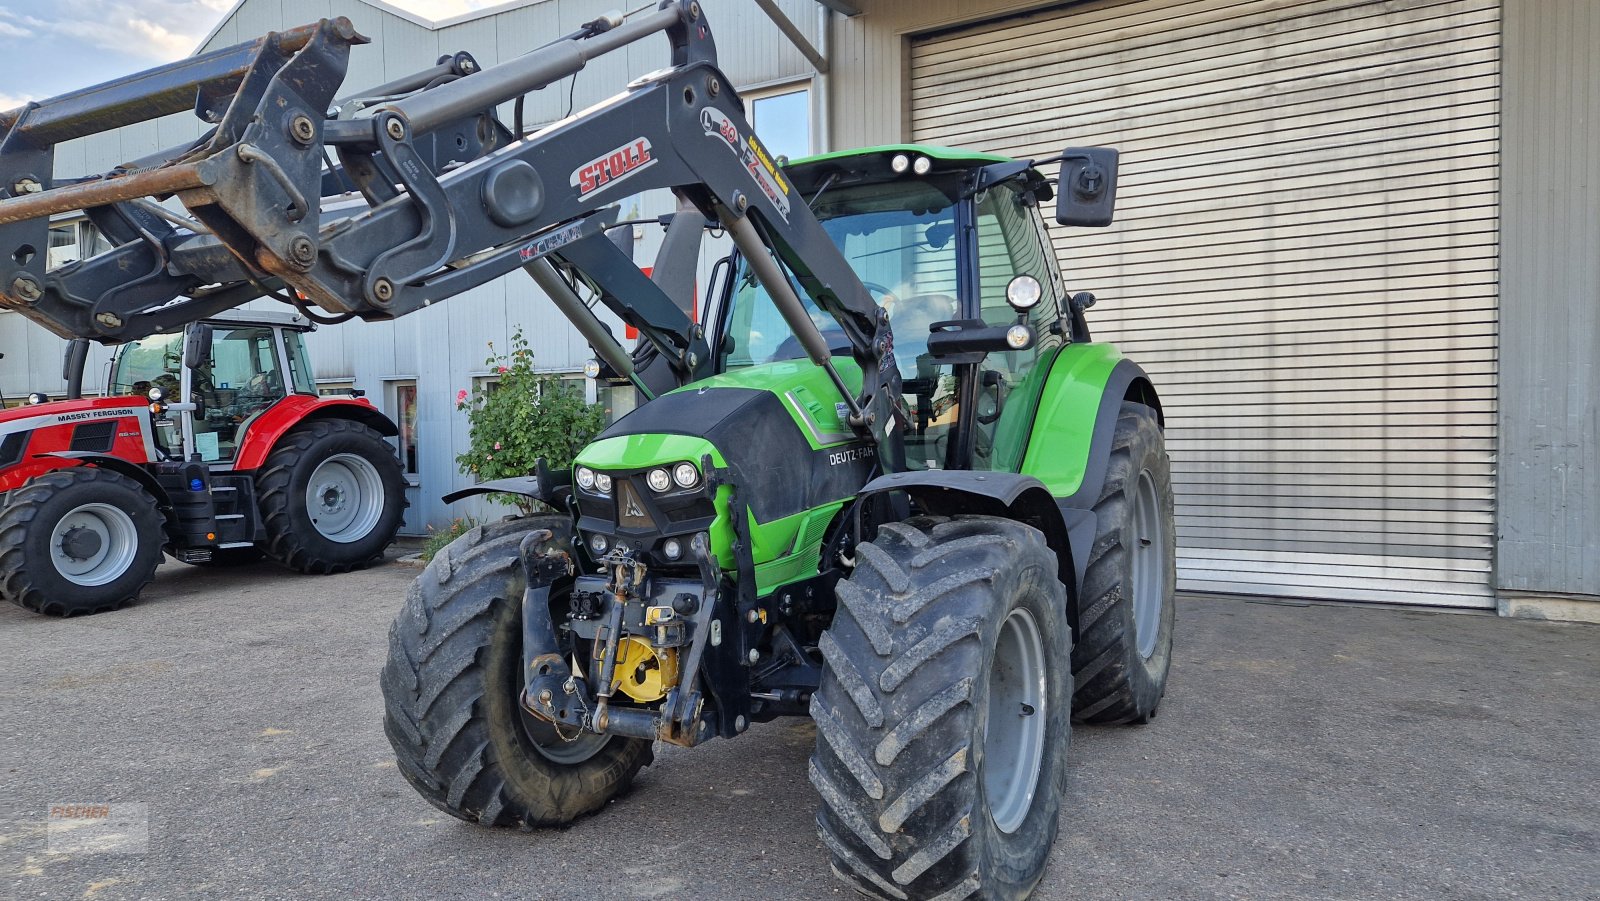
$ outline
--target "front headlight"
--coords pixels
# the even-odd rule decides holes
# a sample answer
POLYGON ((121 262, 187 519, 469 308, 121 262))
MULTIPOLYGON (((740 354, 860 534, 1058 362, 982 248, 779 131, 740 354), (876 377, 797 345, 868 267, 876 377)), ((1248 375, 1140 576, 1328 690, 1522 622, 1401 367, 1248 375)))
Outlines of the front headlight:
POLYGON ((613 485, 613 480, 611 476, 602 473, 595 476, 595 485, 598 492, 604 494, 608 494, 612 491, 613 485))
POLYGON ((587 467, 579 466, 576 471, 576 480, 579 487, 585 490, 591 490, 594 488, 596 481, 595 473, 587 467))
POLYGON ((657 468, 649 471, 646 477, 647 485, 655 492, 665 492, 671 487, 672 479, 666 468, 657 468))
POLYGON ((685 461, 676 465, 673 469, 672 476, 673 480, 679 487, 685 489, 692 488, 699 482, 699 470, 692 464, 685 461))

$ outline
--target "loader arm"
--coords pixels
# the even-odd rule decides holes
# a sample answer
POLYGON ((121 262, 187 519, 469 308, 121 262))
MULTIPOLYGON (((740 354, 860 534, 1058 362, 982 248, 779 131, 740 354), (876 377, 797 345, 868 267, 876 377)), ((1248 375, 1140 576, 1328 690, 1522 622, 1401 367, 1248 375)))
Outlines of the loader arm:
MULTIPOLYGON (((893 426, 900 393, 888 320, 750 128, 737 93, 717 67, 714 39, 696 0, 661 0, 657 8, 625 20, 603 21, 508 62, 386 102, 355 118, 328 117, 351 45, 366 41, 342 18, 257 41, 255 60, 241 69, 236 51, 219 51, 218 72, 185 69, 184 87, 198 90, 198 112, 218 123, 210 135, 164 162, 76 185, 50 187, 35 174, 29 187, 0 200, 0 229, 36 225, 53 212, 114 206, 149 196, 175 195, 210 235, 183 241, 188 257, 224 248, 232 260, 214 256, 189 281, 235 286, 159 298, 181 263, 146 257, 152 310, 193 306, 190 316, 249 300, 269 278, 332 314, 375 319, 396 318, 524 267, 548 285, 552 269, 565 272, 656 345, 681 385, 709 372, 711 356, 700 328, 603 234, 618 200, 650 189, 667 189, 727 230, 813 362, 827 372, 850 409, 849 423, 884 447, 887 467, 897 469, 893 426), (588 110, 452 167, 430 167, 418 145, 466 115, 520 97, 580 71, 588 60, 662 32, 669 39, 671 65, 588 110), (833 367, 828 346, 799 299, 796 287, 837 320, 865 377, 860 394, 853 392, 833 367), (329 153, 361 193, 326 205, 320 199, 329 153)), ((157 319, 102 310, 83 322, 84 302, 43 304, 37 259, 21 265, 1 284, 7 304, 65 334, 127 340, 158 329, 157 319)), ((71 129, 36 127, 68 116, 48 104, 0 119, 8 133, 0 152, 0 187, 19 180, 18 160, 36 164, 55 136, 82 134, 81 114, 71 129)), ((146 72, 119 87, 116 124, 171 112, 176 94, 162 78, 146 72), (164 85, 160 100, 127 112, 139 85, 164 85)), ((579 303, 560 307, 575 321, 589 315, 579 303)), ((685 241, 666 242, 681 255, 685 241)))

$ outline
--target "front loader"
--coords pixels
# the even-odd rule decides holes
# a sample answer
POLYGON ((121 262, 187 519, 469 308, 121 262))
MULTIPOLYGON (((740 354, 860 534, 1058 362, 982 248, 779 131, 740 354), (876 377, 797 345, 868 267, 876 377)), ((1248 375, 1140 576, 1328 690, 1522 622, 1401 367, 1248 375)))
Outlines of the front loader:
MULTIPOLYGON (((908 144, 779 161, 757 139, 717 62, 710 27, 694 0, 666 0, 636 16, 600 19, 521 58, 345 112, 329 112, 354 29, 342 20, 319 23, 274 74, 229 80, 198 95, 221 124, 202 144, 103 180, 0 199, 0 230, 71 204, 123 204, 133 197, 175 195, 200 228, 186 245, 224 248, 249 285, 282 285, 289 300, 368 320, 398 317, 521 267, 595 349, 600 374, 635 388, 644 402, 582 449, 571 468, 482 484, 455 494, 516 493, 552 511, 478 527, 441 551, 413 586, 393 626, 384 674, 385 725, 403 775, 432 805, 467 821, 492 826, 557 826, 603 808, 651 759, 655 741, 691 747, 780 716, 812 716, 819 737, 807 772, 820 797, 817 827, 838 876, 865 894, 894 898, 1023 898, 1041 878, 1061 814, 1071 722, 1144 723, 1155 715, 1170 669, 1175 551, 1171 482, 1159 398, 1144 371, 1088 332, 1089 294, 1068 295, 1038 210, 1053 199, 1059 224, 1108 225, 1117 177, 1115 151, 1077 148, 1044 162, 908 144), (660 33, 670 46, 669 64, 592 109, 501 143, 485 142, 456 165, 430 167, 417 154, 442 128, 579 72, 586 60, 660 33), (679 199, 649 277, 608 238, 622 200, 658 188, 679 199), (697 250, 708 227, 733 240, 704 325, 690 320, 697 250), (592 312, 601 303, 641 334, 629 353, 592 312), (355 184, 357 194, 310 203, 332 175, 355 184), (1040 169, 1061 162, 1055 186, 1040 169)), ((87 309, 60 280, 25 269, 11 278, 39 285, 6 302, 67 332, 75 321, 136 332, 142 307, 87 309)), ((223 302, 206 292, 162 304, 223 302)))

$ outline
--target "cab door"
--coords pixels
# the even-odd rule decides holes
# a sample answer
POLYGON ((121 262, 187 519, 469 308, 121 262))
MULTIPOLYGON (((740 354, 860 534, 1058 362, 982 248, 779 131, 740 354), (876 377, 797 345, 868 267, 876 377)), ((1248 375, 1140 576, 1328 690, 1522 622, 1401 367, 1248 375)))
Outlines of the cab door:
POLYGON ((184 421, 185 457, 197 456, 205 463, 232 462, 246 431, 256 417, 287 396, 283 359, 279 348, 278 329, 267 325, 217 325, 213 327, 210 343, 187 342, 184 396, 198 406, 184 421))

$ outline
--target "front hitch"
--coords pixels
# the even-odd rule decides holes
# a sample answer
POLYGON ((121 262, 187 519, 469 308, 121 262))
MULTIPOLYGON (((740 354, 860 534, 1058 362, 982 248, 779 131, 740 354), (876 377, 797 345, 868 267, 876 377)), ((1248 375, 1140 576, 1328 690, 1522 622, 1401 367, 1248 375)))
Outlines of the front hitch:
MULTIPOLYGON (((712 734, 703 721, 703 696, 694 686, 712 629, 719 571, 703 532, 689 541, 700 579, 689 594, 696 601, 682 621, 691 629, 688 651, 682 664, 682 682, 668 691, 659 709, 610 706, 613 682, 624 600, 612 597, 599 638, 606 650, 597 652, 601 670, 597 675, 602 690, 594 694, 582 676, 575 674, 562 654, 552 620, 549 601, 552 585, 576 571, 570 553, 554 545, 551 530, 537 530, 523 540, 519 553, 527 579, 523 600, 523 661, 525 685, 519 700, 526 713, 559 727, 693 746, 712 734)), ((642 571, 631 589, 642 588, 642 571)))

